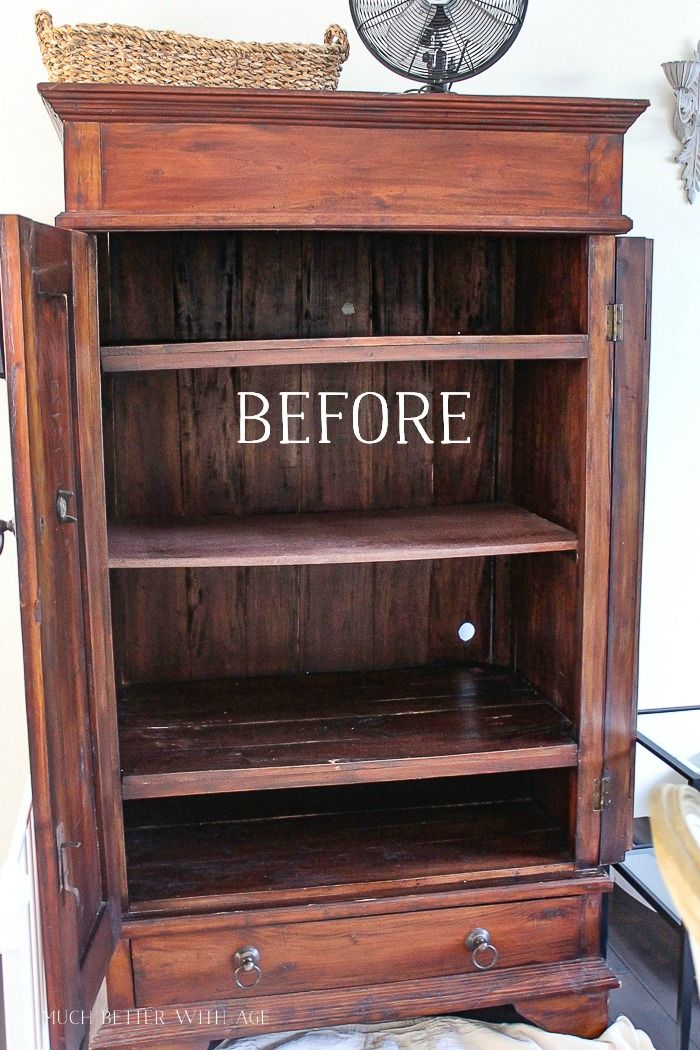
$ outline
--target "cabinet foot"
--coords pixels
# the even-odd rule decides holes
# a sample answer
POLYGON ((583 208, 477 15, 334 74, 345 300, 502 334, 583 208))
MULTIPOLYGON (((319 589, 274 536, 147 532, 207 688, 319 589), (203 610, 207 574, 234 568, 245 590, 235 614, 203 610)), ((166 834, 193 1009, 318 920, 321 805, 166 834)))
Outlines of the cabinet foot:
POLYGON ((519 1014, 532 1023, 548 1031, 578 1036, 584 1038, 596 1038, 604 1031, 608 1024, 608 990, 584 993, 569 993, 561 995, 516 1001, 514 1005, 519 1014))

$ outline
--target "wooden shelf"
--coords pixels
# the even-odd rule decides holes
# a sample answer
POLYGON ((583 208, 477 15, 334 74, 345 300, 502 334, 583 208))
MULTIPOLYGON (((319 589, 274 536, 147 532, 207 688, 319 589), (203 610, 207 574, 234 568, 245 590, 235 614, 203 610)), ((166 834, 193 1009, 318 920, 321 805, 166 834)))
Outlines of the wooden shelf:
POLYGON ((363 563, 402 560, 426 560, 570 550, 577 549, 576 534, 508 502, 483 504, 382 511, 355 511, 336 513, 257 515, 187 524, 112 524, 109 528, 109 568, 201 567, 363 563))
POLYGON ((220 341, 103 346, 100 352, 104 372, 124 372, 271 365, 376 362, 433 360, 582 359, 588 357, 588 335, 450 336, 390 336, 335 338, 220 341))
POLYGON ((123 797, 129 799, 275 788, 387 781, 570 766, 576 763, 577 749, 568 720, 521 678, 504 669, 480 666, 417 668, 401 670, 231 679, 221 681, 135 686, 125 690, 120 705, 120 749, 123 773, 123 797))
POLYGON ((484 798, 483 784, 472 799, 466 787, 446 801, 444 792, 413 794, 402 802, 388 784, 381 789, 381 809, 370 785, 311 792, 312 800, 298 799, 296 811, 257 811, 240 795, 234 813, 210 815, 203 823, 201 806, 182 824, 148 814, 140 823, 128 822, 126 845, 131 913, 165 910, 172 912, 303 902, 418 892, 438 887, 462 888, 469 882, 572 871, 573 866, 564 830, 530 795, 484 798))

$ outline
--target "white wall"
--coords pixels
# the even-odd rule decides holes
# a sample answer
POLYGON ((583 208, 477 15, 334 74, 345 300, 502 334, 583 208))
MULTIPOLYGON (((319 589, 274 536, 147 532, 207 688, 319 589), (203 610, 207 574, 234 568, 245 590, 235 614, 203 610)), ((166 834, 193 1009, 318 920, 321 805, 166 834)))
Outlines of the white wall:
MULTIPOLYGON (((0 956, 2 960, 3 997, 5 1008, 5 1031, 0 1033, 0 1045, 8 1050, 48 1050, 49 1045, 45 987, 37 889, 36 854, 33 821, 30 816, 26 821, 19 821, 9 844, 7 855, 0 863, 0 956)), ((28 789, 23 809, 29 810, 28 789)))
MULTIPOLYGON (((624 194, 625 211, 635 219, 635 232, 656 239, 653 340, 641 653, 640 703, 647 707, 698 702, 692 666, 698 631, 696 600, 700 585, 697 543, 700 417, 696 402, 700 354, 697 307, 700 284, 700 205, 687 205, 672 158, 677 147, 671 128, 673 98, 659 67, 662 61, 689 56, 700 32, 700 10, 693 0, 542 0, 531 0, 525 26, 513 49, 497 66, 459 88, 462 92, 649 97, 653 107, 631 131, 627 140, 624 194)), ((0 14, 0 137, 4 149, 0 173, 0 208, 48 220, 61 209, 61 157, 59 143, 34 88, 43 75, 31 17, 40 0, 10 0, 0 14)), ((52 10, 56 23, 105 20, 243 39, 320 40, 325 26, 335 22, 352 27, 346 0, 310 0, 253 2, 222 0, 84 0, 55 0, 52 10)), ((26 753, 22 728, 15 575, 12 552, 0 558, 0 666, 3 672, 0 693, 0 858, 26 779, 26 753)), ((406 84, 379 65, 351 32, 352 54, 340 81, 345 90, 403 90, 406 84)), ((4 405, 0 406, 0 518, 10 515, 9 468, 4 405)))

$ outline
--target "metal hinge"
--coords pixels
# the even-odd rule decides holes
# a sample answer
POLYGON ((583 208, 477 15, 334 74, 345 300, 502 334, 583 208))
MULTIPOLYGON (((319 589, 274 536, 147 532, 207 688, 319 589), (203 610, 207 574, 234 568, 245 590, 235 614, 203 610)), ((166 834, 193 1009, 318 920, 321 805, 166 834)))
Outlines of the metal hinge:
POLYGON ((622 303, 615 303, 607 305, 607 340, 611 342, 622 342, 624 337, 624 308, 622 303))
POLYGON ((602 778, 594 780, 593 789, 593 808, 594 812, 600 812, 612 805, 613 801, 610 794, 612 777, 607 776, 602 778))

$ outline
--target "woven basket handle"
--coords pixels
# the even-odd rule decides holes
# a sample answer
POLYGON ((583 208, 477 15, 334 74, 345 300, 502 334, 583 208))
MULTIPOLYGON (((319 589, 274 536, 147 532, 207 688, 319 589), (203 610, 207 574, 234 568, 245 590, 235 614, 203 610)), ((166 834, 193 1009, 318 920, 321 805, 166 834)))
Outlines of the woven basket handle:
POLYGON ((324 43, 329 46, 337 47, 343 62, 347 59, 350 51, 349 39, 345 30, 337 24, 331 24, 324 33, 324 43))
POLYGON ((50 42, 53 34, 53 22, 51 14, 45 10, 41 10, 36 12, 34 17, 36 34, 39 41, 42 46, 50 42))

